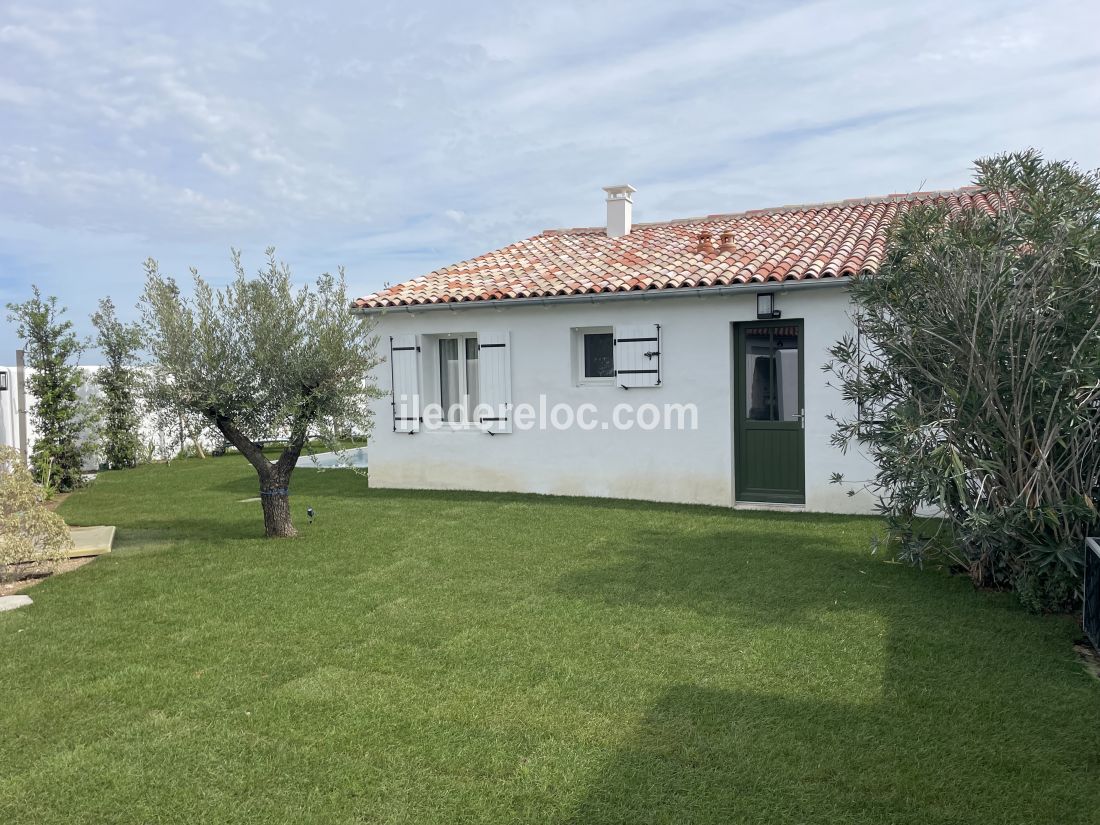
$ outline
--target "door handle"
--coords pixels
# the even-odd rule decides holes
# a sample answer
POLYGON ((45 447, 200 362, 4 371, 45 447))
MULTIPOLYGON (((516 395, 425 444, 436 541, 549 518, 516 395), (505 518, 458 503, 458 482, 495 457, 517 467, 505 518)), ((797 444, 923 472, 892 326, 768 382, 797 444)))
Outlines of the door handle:
POLYGON ((800 412, 796 415, 799 420, 801 429, 805 429, 805 413, 804 409, 800 409, 800 412))

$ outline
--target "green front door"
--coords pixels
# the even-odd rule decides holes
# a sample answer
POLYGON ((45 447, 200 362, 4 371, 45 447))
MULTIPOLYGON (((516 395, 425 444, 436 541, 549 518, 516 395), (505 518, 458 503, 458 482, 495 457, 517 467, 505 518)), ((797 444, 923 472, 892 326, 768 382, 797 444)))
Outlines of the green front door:
POLYGON ((735 488, 737 502, 805 503, 805 486, 803 372, 803 329, 801 320, 746 322, 735 326, 734 392, 735 414, 735 488))

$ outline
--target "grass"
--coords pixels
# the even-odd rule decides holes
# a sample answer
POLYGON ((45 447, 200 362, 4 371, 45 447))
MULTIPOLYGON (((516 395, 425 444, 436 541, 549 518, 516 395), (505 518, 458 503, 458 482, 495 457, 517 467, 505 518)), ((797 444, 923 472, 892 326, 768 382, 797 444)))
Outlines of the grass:
POLYGON ((875 520, 579 499, 375 490, 348 471, 298 471, 293 502, 304 538, 277 543, 262 541, 259 505, 236 502, 256 494, 256 476, 238 456, 107 473, 61 507, 71 524, 117 523, 116 553, 31 589, 34 606, 0 616, 0 822, 610 823, 1100 823, 1100 686, 1076 661, 1070 645, 1079 634, 1071 618, 1028 616, 1005 594, 975 593, 966 581, 886 563, 868 555, 875 520), (302 515, 308 505, 319 515, 310 528, 302 515))

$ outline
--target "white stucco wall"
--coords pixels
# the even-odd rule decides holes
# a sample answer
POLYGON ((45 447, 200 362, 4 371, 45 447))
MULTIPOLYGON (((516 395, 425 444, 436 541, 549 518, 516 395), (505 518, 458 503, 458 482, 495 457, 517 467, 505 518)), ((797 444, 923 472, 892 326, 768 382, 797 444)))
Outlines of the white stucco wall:
MULTIPOLYGON (((0 393, 0 445, 19 448, 17 374, 15 366, 0 366, 0 372, 8 373, 7 390, 0 393)), ((163 430, 153 415, 143 415, 139 423, 140 438, 144 446, 152 445, 154 456, 161 459, 171 457, 178 448, 178 438, 175 432, 163 430)), ((85 380, 79 392, 81 398, 96 407, 101 391, 94 382, 94 374, 101 367, 94 365, 80 366, 85 380)), ((25 397, 28 414, 26 418, 28 449, 32 451, 38 434, 34 424, 34 416, 29 413, 36 400, 27 387, 25 397)), ((85 469, 90 471, 97 469, 104 458, 102 454, 92 454, 85 457, 85 469)), ((203 439, 208 448, 218 439, 203 439)), ((28 368, 24 371, 27 379, 34 373, 28 368)))
POLYGON ((0 366, 0 373, 6 373, 7 390, 0 391, 0 445, 18 447, 18 415, 16 399, 17 393, 17 374, 14 366, 0 366))
MULTIPOLYGON (((19 429, 17 371, 15 366, 0 366, 0 372, 6 372, 8 389, 0 394, 0 444, 15 448, 19 447, 19 429)), ((98 366, 80 366, 84 381, 79 391, 79 396, 84 400, 94 403, 99 390, 91 381, 98 366)), ((27 387, 25 391, 25 401, 28 412, 26 419, 28 450, 33 450, 33 446, 38 437, 38 432, 34 424, 34 416, 29 414, 36 400, 27 387)), ((85 461, 85 469, 94 470, 98 465, 100 456, 88 455, 85 461)), ((29 380, 34 371, 28 368, 24 372, 24 380, 29 380)))
MULTIPOLYGON (((732 373, 733 323, 755 320, 756 296, 747 290, 744 294, 638 300, 610 300, 543 306, 499 305, 449 310, 393 311, 374 316, 385 352, 389 335, 510 332, 512 402, 537 404, 542 393, 550 403, 595 404, 599 420, 608 420, 616 403, 695 403, 699 411, 698 430, 532 430, 493 435, 475 431, 424 431, 414 434, 392 432, 390 397, 379 400, 370 448, 370 483, 376 487, 463 489, 629 498, 729 506, 734 503, 732 373), (613 386, 575 386, 572 359, 572 328, 652 323, 662 324, 662 386, 626 390, 613 386)), ((833 427, 825 415, 846 409, 838 392, 828 387, 821 367, 828 359, 827 348, 851 327, 845 287, 777 291, 776 304, 784 319, 804 320, 805 385, 806 511, 870 512, 871 500, 864 492, 849 498, 845 487, 829 484, 830 475, 837 471, 854 480, 869 478, 869 463, 857 454, 844 455, 829 443, 833 427)), ((376 370, 379 386, 391 389, 388 363, 376 370)))

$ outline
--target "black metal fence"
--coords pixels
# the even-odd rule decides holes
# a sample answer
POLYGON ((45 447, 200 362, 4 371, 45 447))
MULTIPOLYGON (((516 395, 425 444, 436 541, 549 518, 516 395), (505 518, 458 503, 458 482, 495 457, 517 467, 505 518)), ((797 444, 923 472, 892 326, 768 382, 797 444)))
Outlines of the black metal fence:
POLYGON ((1089 537, 1086 541, 1086 553, 1084 583, 1084 597, 1083 622, 1085 633, 1095 649, 1100 650, 1100 539, 1089 537))

